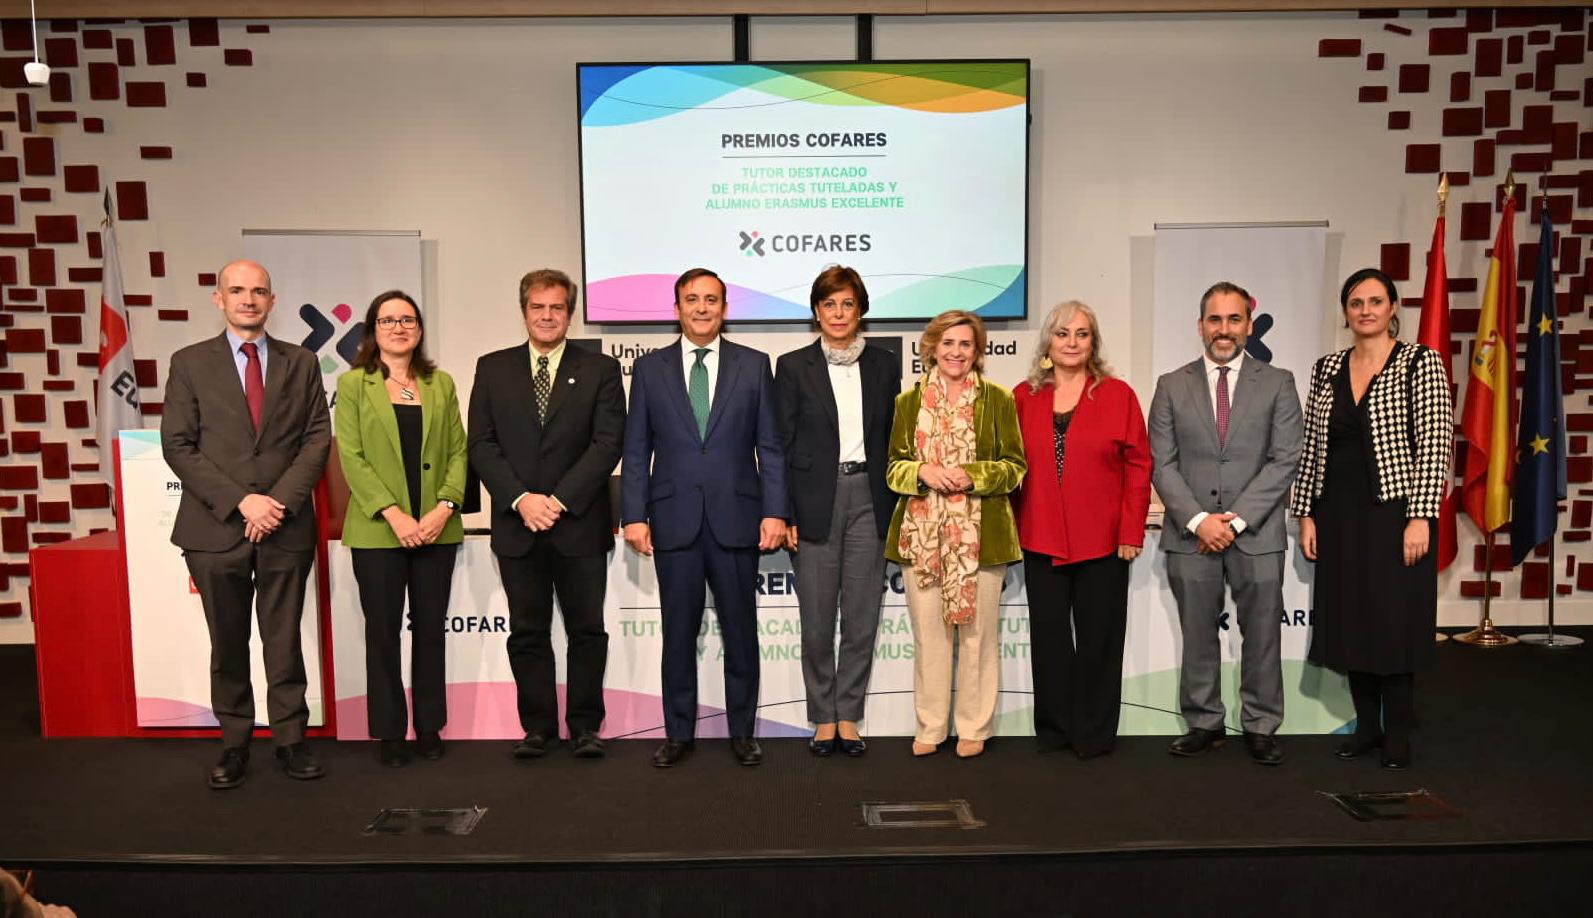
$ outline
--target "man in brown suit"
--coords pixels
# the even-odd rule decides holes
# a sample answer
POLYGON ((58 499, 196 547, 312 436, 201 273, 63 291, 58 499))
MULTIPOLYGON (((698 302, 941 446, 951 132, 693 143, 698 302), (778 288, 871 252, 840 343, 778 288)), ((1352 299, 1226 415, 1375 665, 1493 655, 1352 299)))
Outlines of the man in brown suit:
POLYGON ((329 414, 318 362, 306 349, 267 336, 263 329, 274 302, 269 273, 253 261, 236 261, 221 269, 213 299, 227 323, 223 334, 178 350, 171 359, 162 415, 163 456, 184 486, 171 541, 181 548, 203 605, 211 638, 211 704, 222 729, 223 755, 208 777, 211 788, 233 788, 244 782, 255 715, 249 655, 251 605, 256 606, 268 683, 267 708, 276 754, 291 777, 309 781, 325 774, 305 742, 306 678, 300 635, 306 580, 312 561, 317 529, 309 497, 324 468, 330 444, 329 414))

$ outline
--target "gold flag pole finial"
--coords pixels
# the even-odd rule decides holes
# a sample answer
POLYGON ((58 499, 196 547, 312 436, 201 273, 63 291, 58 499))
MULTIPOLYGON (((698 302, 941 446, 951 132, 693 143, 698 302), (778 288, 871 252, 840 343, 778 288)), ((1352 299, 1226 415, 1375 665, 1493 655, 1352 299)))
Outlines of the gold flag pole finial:
POLYGON ((1513 196, 1517 184, 1513 169, 1507 172, 1504 188, 1504 193, 1507 198, 1513 196))
POLYGON ((1446 212, 1447 200, 1449 196, 1450 188, 1447 172, 1441 172, 1440 179, 1437 190, 1437 195, 1438 213, 1439 217, 1444 217, 1446 212))

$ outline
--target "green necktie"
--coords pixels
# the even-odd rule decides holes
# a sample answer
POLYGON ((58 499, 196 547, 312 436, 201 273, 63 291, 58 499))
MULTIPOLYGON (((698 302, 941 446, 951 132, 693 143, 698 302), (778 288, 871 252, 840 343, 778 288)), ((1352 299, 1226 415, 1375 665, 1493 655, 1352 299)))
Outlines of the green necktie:
POLYGON ((690 370, 688 392, 692 409, 697 422, 700 437, 705 439, 710 407, 708 373, 704 362, 706 355, 710 353, 709 348, 695 348, 693 352, 697 358, 690 370))

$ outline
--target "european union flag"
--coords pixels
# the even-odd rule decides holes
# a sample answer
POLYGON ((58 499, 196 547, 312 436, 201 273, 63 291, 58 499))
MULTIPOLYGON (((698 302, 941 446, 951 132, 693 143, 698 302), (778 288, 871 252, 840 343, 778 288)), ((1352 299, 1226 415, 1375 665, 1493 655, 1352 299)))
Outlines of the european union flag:
POLYGON ((1538 260, 1528 320, 1528 337, 1516 460, 1511 531, 1512 563, 1519 564, 1534 548, 1550 539, 1557 530, 1558 502, 1567 497, 1566 449, 1564 440, 1560 350, 1552 260, 1554 235, 1546 201, 1541 209, 1538 260))

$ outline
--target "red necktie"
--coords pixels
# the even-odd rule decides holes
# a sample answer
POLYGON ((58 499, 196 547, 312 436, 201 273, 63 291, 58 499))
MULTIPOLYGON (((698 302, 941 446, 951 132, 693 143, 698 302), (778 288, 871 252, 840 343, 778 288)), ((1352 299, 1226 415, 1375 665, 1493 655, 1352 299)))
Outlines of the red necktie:
POLYGON ((256 343, 246 342, 240 346, 247 360, 244 372, 244 390, 254 430, 258 431, 263 406, 264 396, 263 374, 256 343))
POLYGON ((1230 397, 1227 376, 1230 368, 1226 366, 1221 366, 1217 368, 1219 374, 1216 386, 1216 423, 1220 448, 1225 448, 1225 443, 1230 417, 1230 397))

